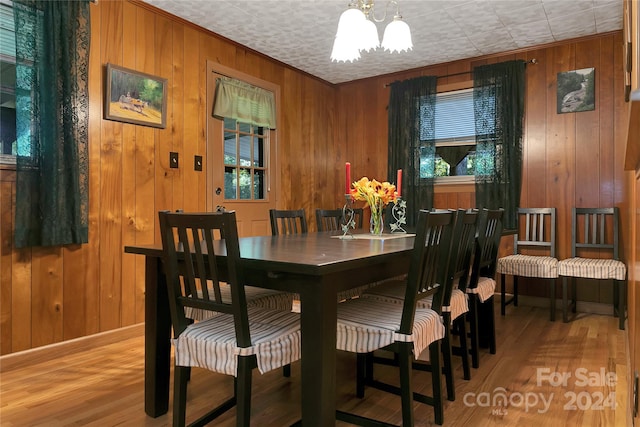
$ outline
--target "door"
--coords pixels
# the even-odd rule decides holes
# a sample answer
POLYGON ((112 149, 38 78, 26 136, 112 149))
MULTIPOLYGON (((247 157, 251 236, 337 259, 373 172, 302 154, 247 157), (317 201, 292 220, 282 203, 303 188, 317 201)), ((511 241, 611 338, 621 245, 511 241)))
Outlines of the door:
POLYGON ((279 103, 279 87, 208 61, 207 67, 207 208, 210 212, 222 206, 227 210, 235 210, 238 223, 238 231, 240 236, 270 235, 269 209, 276 208, 277 132, 268 128, 256 126, 227 118, 221 120, 212 116, 216 82, 216 78, 223 76, 232 77, 274 92, 276 96, 276 110, 279 103))

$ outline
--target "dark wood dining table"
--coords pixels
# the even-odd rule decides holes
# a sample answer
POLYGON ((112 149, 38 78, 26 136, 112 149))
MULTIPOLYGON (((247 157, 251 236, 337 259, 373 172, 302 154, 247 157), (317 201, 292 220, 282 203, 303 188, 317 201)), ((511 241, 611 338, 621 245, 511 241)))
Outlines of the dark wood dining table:
MULTIPOLYGON (((407 273, 409 266, 409 253, 413 246, 413 237, 391 235, 380 238, 364 238, 340 239, 334 231, 305 234, 240 238, 241 263, 247 282, 254 286, 300 293, 302 342, 301 375, 302 392, 301 401, 302 425, 306 426, 334 426, 336 417, 336 348, 337 292, 407 273)), ((168 412, 170 368, 170 345, 171 325, 166 284, 161 258, 163 249, 158 245, 125 246, 125 253, 145 255, 145 411, 149 416, 157 417, 168 412)))

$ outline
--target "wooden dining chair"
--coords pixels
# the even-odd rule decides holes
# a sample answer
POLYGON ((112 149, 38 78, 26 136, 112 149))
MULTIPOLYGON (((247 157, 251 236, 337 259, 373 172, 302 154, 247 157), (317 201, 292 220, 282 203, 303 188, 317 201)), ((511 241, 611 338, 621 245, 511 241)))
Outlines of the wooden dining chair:
MULTIPOLYGON (((452 359, 452 353, 460 357, 463 369, 463 378, 468 381, 471 376, 467 343, 466 322, 463 315, 469 311, 468 298, 465 292, 471 268, 471 262, 475 243, 477 211, 471 210, 458 210, 454 221, 453 236, 449 261, 449 271, 447 278, 452 281, 452 285, 447 284, 443 302, 442 313, 444 324, 449 326, 442 344, 443 361, 448 400, 455 401, 455 390, 452 359), (457 336, 459 340, 459 347, 453 347, 452 336, 457 336)), ((383 283, 367 290, 362 294, 362 298, 373 298, 396 304, 403 300, 406 290, 406 283, 397 281, 392 283, 383 283)), ((425 308, 432 308, 432 295, 417 301, 418 307, 425 308)), ((418 370, 423 370, 424 365, 418 358, 413 367, 418 370)), ((388 364, 388 359, 374 357, 373 362, 388 364)))
POLYGON ((491 355, 496 353, 495 319, 494 308, 494 295, 496 288, 495 276, 496 272, 498 252, 503 226, 502 220, 504 213, 503 209, 490 210, 483 209, 479 214, 476 238, 475 250, 469 284, 466 291, 469 296, 469 310, 468 317, 470 325, 470 350, 473 368, 479 368, 479 349, 481 344, 489 347, 491 355))
POLYGON ((498 259, 496 272, 501 275, 501 315, 505 315, 507 305, 511 304, 518 305, 518 277, 528 277, 541 279, 549 281, 550 309, 550 320, 555 321, 555 282, 558 277, 558 260, 556 256, 556 208, 519 208, 517 212, 518 226, 517 232, 514 236, 514 253, 498 259), (513 296, 507 300, 506 293, 506 275, 513 276, 513 296))
MULTIPOLYGON (((447 333, 441 315, 447 284, 452 282, 446 279, 452 239, 454 213, 449 211, 431 212, 423 210, 419 211, 415 238, 408 275, 405 282, 405 297, 394 304, 377 298, 362 298, 352 299, 338 305, 337 349, 357 353, 357 381, 356 392, 359 397, 364 397, 365 385, 401 395, 402 423, 406 426, 414 426, 413 400, 434 406, 436 424, 443 424, 443 401, 441 388, 441 341, 447 333), (374 351, 382 349, 394 353, 399 367, 399 387, 381 382, 374 378, 372 358, 374 351), (432 397, 414 392, 412 384, 412 363, 427 348, 429 353, 429 361, 432 380, 432 397), (422 307, 417 303, 430 295, 432 299, 431 309, 422 307)), ((349 423, 363 425, 384 425, 352 413, 338 411, 336 418, 349 423)))
MULTIPOLYGON (((317 230, 320 232, 325 231, 341 231, 341 227, 344 222, 344 213, 342 208, 337 209, 317 209, 315 210, 317 230)), ((355 228, 361 229, 363 225, 363 208, 353 208, 355 228)))
POLYGON ((307 233, 308 230, 305 211, 304 209, 292 210, 283 210, 271 209, 269 212, 272 235, 307 233))
MULTIPOLYGON (((299 359, 301 338, 299 316, 294 313, 247 306, 244 282, 242 276, 236 218, 234 212, 220 212, 199 214, 160 212, 159 217, 163 248, 163 258, 167 280, 170 311, 174 334, 174 371, 173 426, 184 426, 186 417, 187 385, 191 367, 199 367, 234 377, 233 396, 195 421, 194 425, 204 425, 236 406, 236 426, 250 426, 252 371, 255 367, 262 373, 287 365, 299 359), (201 308, 218 314, 206 320, 192 323, 185 314, 185 307, 201 308), (224 301, 218 285, 223 280, 230 285, 232 301, 224 301), (218 258, 216 239, 223 239, 219 242, 227 256, 218 258), (214 292, 209 292, 210 284, 214 292)), ((195 399, 192 389, 190 399, 195 399)))
POLYGON ((624 331, 626 316, 625 302, 627 274, 625 263, 620 260, 619 243, 619 211, 617 207, 611 208, 573 208, 572 214, 572 243, 571 258, 561 260, 558 265, 558 273, 563 279, 563 321, 568 323, 568 308, 571 304, 573 314, 576 312, 577 297, 577 278, 582 278, 613 281, 613 294, 614 316, 619 317, 619 329, 624 331), (572 301, 570 305, 568 299, 568 290, 569 280, 573 283, 572 301))

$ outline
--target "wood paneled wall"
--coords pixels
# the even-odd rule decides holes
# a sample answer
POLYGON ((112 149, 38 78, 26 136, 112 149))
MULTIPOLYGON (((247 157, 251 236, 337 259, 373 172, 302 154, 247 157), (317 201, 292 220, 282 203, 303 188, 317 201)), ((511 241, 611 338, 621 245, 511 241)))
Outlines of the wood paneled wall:
MULTIPOLYGON (((208 59, 281 86, 283 120, 278 129, 279 169, 277 179, 279 208, 305 208, 310 216, 314 209, 338 206, 342 203, 344 161, 352 162, 352 176, 386 177, 387 156, 387 108, 390 81, 426 74, 445 75, 471 70, 474 65, 517 58, 536 58, 540 64, 528 66, 523 206, 555 206, 559 208, 560 257, 568 254, 570 206, 621 204, 623 188, 622 143, 626 121, 623 98, 621 32, 513 54, 463 61, 334 86, 214 35, 137 0, 103 0, 91 6, 90 123, 90 231, 88 245, 17 250, 12 247, 14 171, 0 169, 0 355, 80 337, 141 322, 144 317, 144 259, 122 252, 125 245, 158 242, 157 210, 166 209, 205 210, 206 169, 198 173, 187 167, 169 169, 169 151, 177 151, 186 166, 195 154, 206 155, 205 70, 208 59), (168 117, 166 130, 121 123, 102 119, 104 64, 111 63, 168 78, 168 117), (555 88, 556 72, 596 66, 596 111, 558 116, 555 112, 555 88)), ((473 207, 473 189, 467 186, 455 190, 439 189, 435 199, 437 207, 473 207)), ((469 80, 469 75, 441 79, 445 84, 469 80)), ((605 287, 595 300, 609 298, 605 287)))

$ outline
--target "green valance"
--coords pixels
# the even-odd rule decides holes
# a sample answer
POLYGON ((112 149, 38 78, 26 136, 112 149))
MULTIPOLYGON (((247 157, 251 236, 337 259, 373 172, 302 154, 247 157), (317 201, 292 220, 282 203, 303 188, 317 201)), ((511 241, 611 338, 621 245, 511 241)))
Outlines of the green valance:
POLYGON ((271 129, 276 129, 276 117, 275 98, 272 92, 233 78, 222 77, 216 80, 216 92, 214 101, 213 116, 219 118, 228 118, 251 124, 257 126, 267 127, 271 129))

